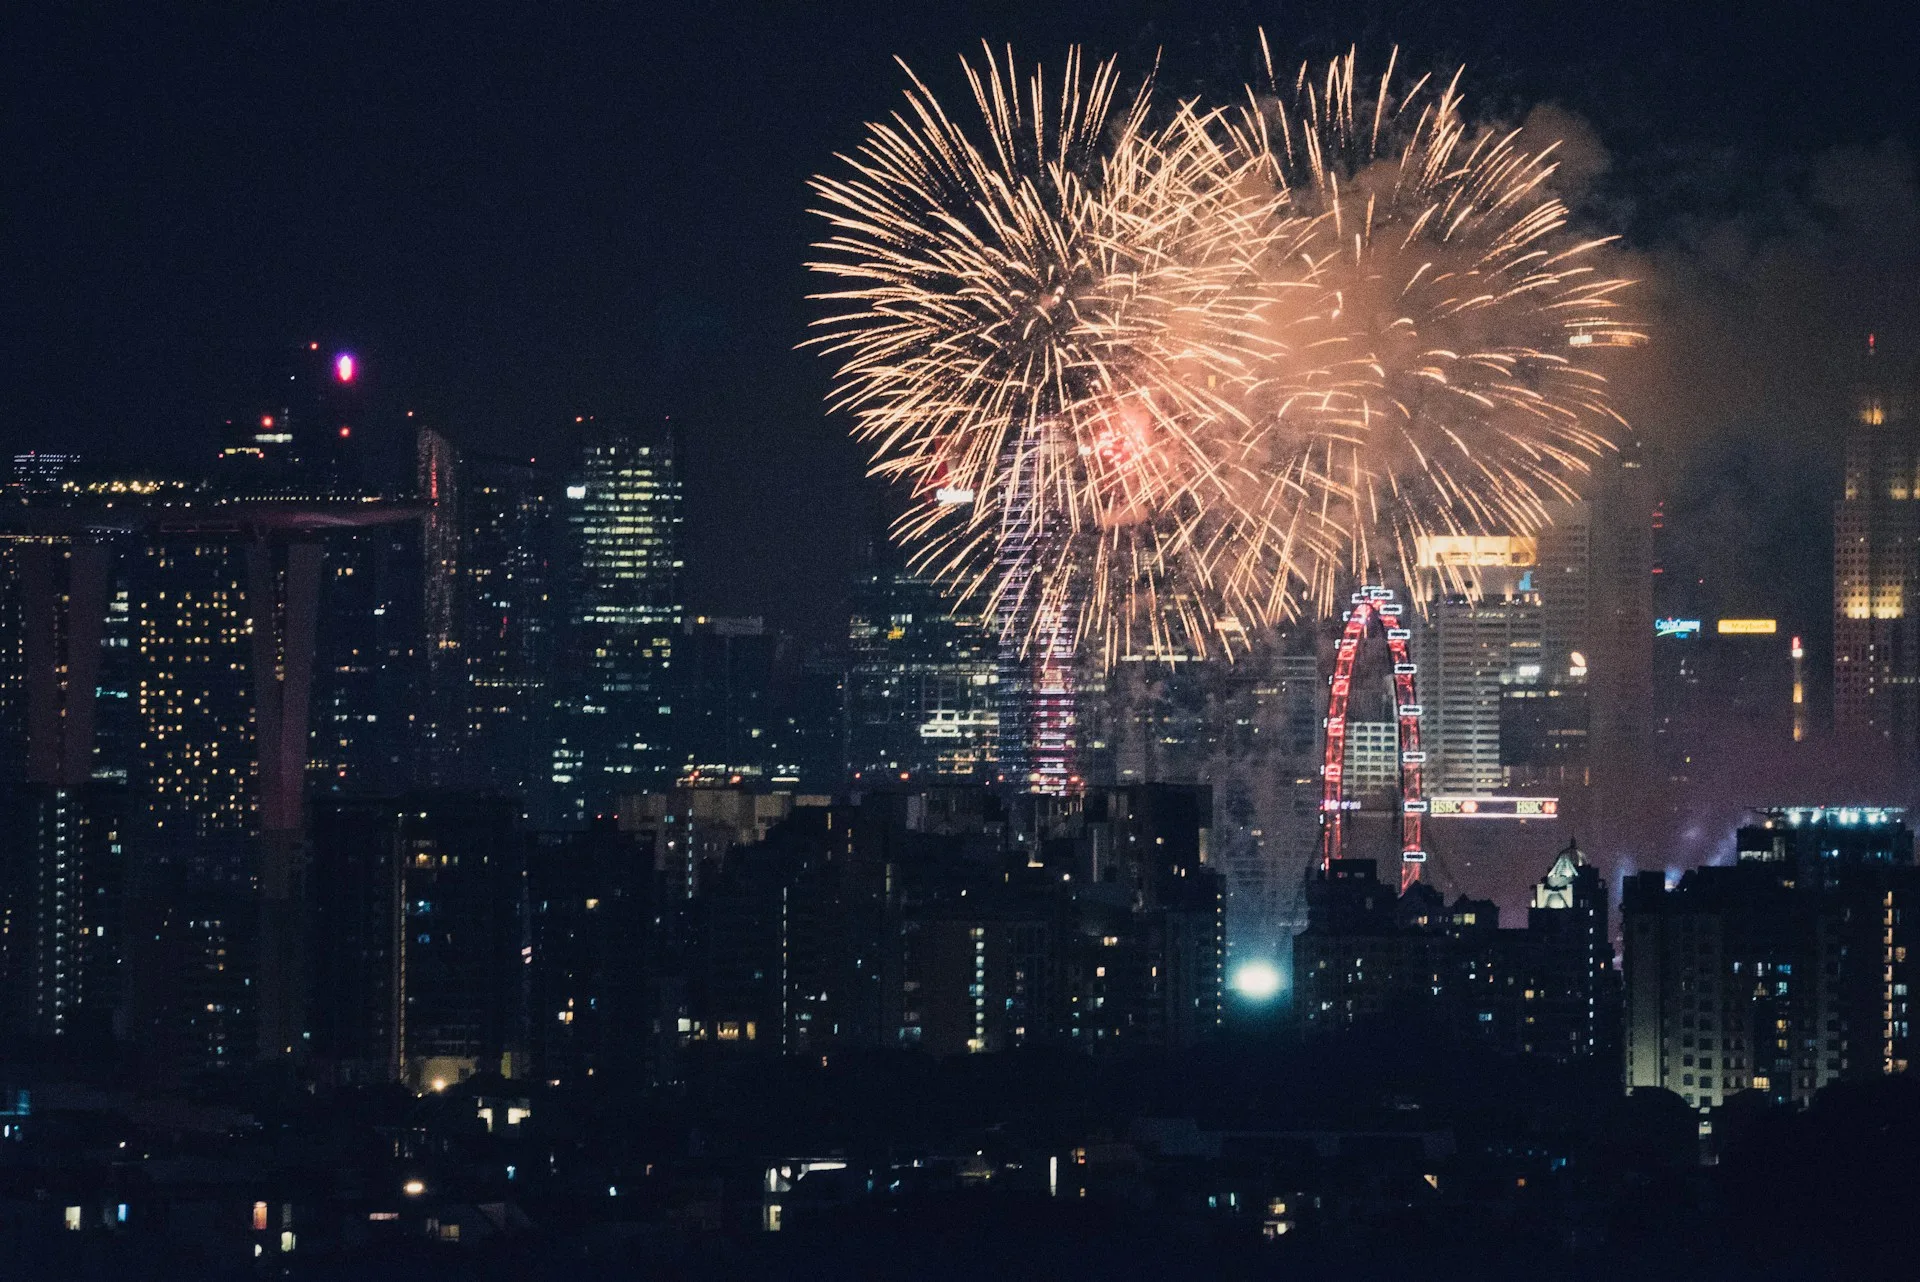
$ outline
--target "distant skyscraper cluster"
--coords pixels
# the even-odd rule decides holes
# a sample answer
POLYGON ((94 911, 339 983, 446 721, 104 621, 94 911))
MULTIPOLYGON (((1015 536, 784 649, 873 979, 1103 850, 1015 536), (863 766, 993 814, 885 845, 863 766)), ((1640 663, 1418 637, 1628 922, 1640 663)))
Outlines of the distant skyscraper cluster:
MULTIPOLYGON (((1055 648, 1002 644, 1010 619, 956 612, 930 581, 883 550, 854 578, 844 639, 809 649, 762 619, 691 611, 682 542, 684 495, 669 431, 578 417, 542 459, 487 455, 407 416, 410 475, 378 479, 358 357, 303 344, 257 404, 231 419, 204 475, 101 474, 65 453, 19 456, 0 522, 0 759, 14 844, 0 873, 0 1018, 22 1036, 125 1042, 154 1076, 174 1080, 256 1058, 314 1059, 345 1079, 458 1075, 498 1060, 569 1074, 618 1059, 658 1077, 688 1039, 984 1049, 1056 1038, 1190 1037, 1238 971, 1274 974, 1321 1024, 1433 987, 1480 1036, 1555 1054, 1605 1040, 1574 1008, 1606 995, 1605 890, 1577 853, 1553 865, 1525 932, 1496 931, 1492 905, 1393 891, 1366 864, 1418 815, 1439 865, 1499 819, 1567 819, 1616 859, 1639 816, 1683 793, 1716 726, 1790 744, 1810 733, 1806 645, 1770 618, 1689 612, 1688 585, 1663 582, 1664 518, 1646 459, 1633 450, 1604 462, 1587 501, 1555 504, 1533 534, 1426 537, 1385 622, 1392 641, 1352 637, 1341 760, 1325 758, 1338 633, 1306 624, 1262 639, 1232 661, 1168 651, 1101 666, 1055 648), (1468 999, 1490 975, 1542 995, 1536 1008, 1468 999), (1336 866, 1321 868, 1328 804, 1338 806, 1347 843, 1336 866), (886 842, 960 862, 923 879, 886 842), (778 950, 761 929, 776 911, 788 923, 778 950)), ((1872 390, 1858 412, 1836 524, 1835 725, 1912 756, 1920 651, 1902 639, 1920 566, 1914 448, 1897 397, 1872 390)))

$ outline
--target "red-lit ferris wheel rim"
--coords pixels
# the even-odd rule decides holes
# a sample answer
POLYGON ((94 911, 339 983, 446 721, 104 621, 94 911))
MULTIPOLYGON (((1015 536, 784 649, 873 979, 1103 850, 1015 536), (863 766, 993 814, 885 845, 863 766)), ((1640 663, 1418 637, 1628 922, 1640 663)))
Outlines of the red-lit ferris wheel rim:
POLYGON ((1374 585, 1362 587, 1352 595, 1353 605, 1338 644, 1330 691, 1322 771, 1323 789, 1321 808, 1321 869, 1324 874, 1341 855, 1347 812, 1344 776, 1348 708, 1354 664, 1369 627, 1378 622, 1392 655, 1399 765, 1402 853, 1401 890, 1418 880, 1427 856, 1421 838, 1427 804, 1421 782, 1426 755, 1420 745, 1420 721, 1423 714, 1416 690, 1417 669, 1409 653, 1410 630, 1402 624, 1402 607, 1391 588, 1374 585))

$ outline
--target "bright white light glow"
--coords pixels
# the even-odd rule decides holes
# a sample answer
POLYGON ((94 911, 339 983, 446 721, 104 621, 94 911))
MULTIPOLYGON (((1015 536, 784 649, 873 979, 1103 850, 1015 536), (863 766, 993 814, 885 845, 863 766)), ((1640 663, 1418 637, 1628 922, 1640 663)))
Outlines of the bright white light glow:
POLYGON ((1250 1000, 1261 1001, 1269 1000, 1277 994, 1281 986, 1281 975, 1272 963, 1262 960, 1252 960, 1244 963, 1238 967, 1233 976, 1232 986, 1242 996, 1250 1000))

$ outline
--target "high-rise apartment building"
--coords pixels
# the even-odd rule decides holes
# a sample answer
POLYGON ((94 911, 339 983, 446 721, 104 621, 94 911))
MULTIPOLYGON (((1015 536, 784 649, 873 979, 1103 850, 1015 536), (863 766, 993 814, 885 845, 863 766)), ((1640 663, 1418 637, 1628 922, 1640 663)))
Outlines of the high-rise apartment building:
POLYGON ((1665 1087, 1701 1108, 1715 1106, 1739 1091, 1759 1091, 1782 1103, 1803 1103, 1835 1080, 1908 1072, 1913 1056, 1909 1000, 1920 966, 1920 871, 1913 866, 1913 838, 1898 809, 1794 807, 1764 811, 1737 835, 1738 863, 1692 869, 1671 887, 1660 872, 1644 872, 1626 882, 1623 903, 1627 1088, 1665 1087))
POLYGON ((557 817, 575 822, 610 809, 614 795, 648 788, 671 776, 672 659, 683 616, 679 597, 681 490, 667 436, 588 423, 576 464, 566 484, 562 504, 568 548, 566 596, 565 694, 556 702, 560 717, 552 742, 548 777, 562 803, 557 817))
POLYGON ((1617 1044, 1610 1034, 1617 1017, 1605 890, 1597 871, 1572 846, 1560 852, 1535 889, 1525 929, 1500 929, 1497 905, 1463 896, 1448 905, 1431 885, 1418 882, 1401 895, 1379 881, 1373 860, 1338 860, 1313 885, 1310 925, 1293 940, 1296 983, 1294 1014, 1306 1036, 1327 1036, 1349 1029, 1388 1026, 1565 1062, 1607 1053, 1617 1044))
POLYGON ((140 809, 130 835, 145 857, 189 868, 199 880, 237 883, 247 878, 248 841, 258 830, 257 740, 252 687, 253 635, 249 613, 245 549, 188 537, 158 537, 133 550, 125 569, 130 583, 128 668, 137 739, 127 781, 140 809))
POLYGON ((1848 741, 1885 743, 1900 762, 1911 766, 1920 750, 1920 582, 1920 437, 1915 436, 1907 397, 1878 366, 1882 360, 1870 351, 1846 442, 1844 489, 1835 517, 1834 618, 1834 711, 1836 730, 1848 741))
POLYGON ((1143 785, 1057 797, 962 787, 866 794, 852 806, 800 806, 759 845, 734 850, 696 903, 688 1035, 693 1039, 805 1056, 849 1049, 915 1047, 942 1056, 1048 1044, 1106 1052, 1190 1046, 1219 1026, 1224 976, 1223 885, 1210 863, 1206 788, 1143 785))
POLYGON ((308 977, 307 1026, 314 1056, 341 1081, 404 1079, 417 1090, 444 1088, 480 1071, 515 1075, 526 1054, 526 863, 528 839, 517 825, 514 805, 509 799, 450 792, 421 792, 390 798, 329 800, 318 803, 313 828, 313 854, 317 886, 312 924, 319 942, 308 977))

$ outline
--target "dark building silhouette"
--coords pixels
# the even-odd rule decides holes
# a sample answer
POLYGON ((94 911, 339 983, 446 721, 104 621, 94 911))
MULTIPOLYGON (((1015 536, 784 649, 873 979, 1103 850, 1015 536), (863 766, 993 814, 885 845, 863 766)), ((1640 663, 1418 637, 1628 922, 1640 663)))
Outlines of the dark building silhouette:
POLYGON ((860 1047, 916 1047, 942 1056, 1048 1044, 1118 1051, 1189 1045, 1211 1033, 1220 1020, 1223 959, 1223 881, 1206 856, 1210 798, 1205 788, 1146 785, 1089 791, 1080 797, 1014 796, 1003 800, 981 787, 875 793, 846 806, 799 806, 758 845, 734 849, 695 901, 688 1038, 806 1055, 860 1047))
POLYGON ((313 833, 315 964, 308 995, 312 1051, 341 1079, 403 1079, 418 1089, 443 1089, 478 1072, 524 1073, 527 1062, 528 937, 525 876, 528 843, 509 799, 453 792, 420 792, 387 799, 344 799, 318 803, 313 833))
POLYGON ((423 618, 427 703, 420 736, 428 784, 511 793, 523 799, 523 810, 544 815, 552 808, 548 796, 560 614, 555 477, 530 459, 506 458, 457 449, 444 435, 423 427, 417 439, 417 492, 423 507, 423 618))
POLYGON ((651 834, 621 831, 610 818, 581 831, 539 834, 528 848, 527 867, 529 1022, 533 1075, 549 1084, 578 1085, 593 1077, 626 1085, 659 1081, 663 1066, 655 1057, 656 1048, 673 1045, 677 1029, 663 1025, 678 1016, 678 1004, 662 991, 662 935, 656 924, 658 892, 651 834))
POLYGON ((675 667, 673 740, 681 778, 723 781, 739 779, 791 787, 799 782, 799 762, 787 758, 778 720, 778 681, 783 637, 766 629, 763 619, 701 616, 684 621, 675 667))
POLYGON ((1351 1029, 1402 1029, 1510 1053, 1572 1061, 1611 1051, 1617 1008, 1604 890, 1597 873, 1572 846, 1561 853, 1537 887, 1525 929, 1500 929, 1497 905, 1463 896, 1448 905, 1432 886, 1417 882, 1403 894, 1380 882, 1373 861, 1341 859, 1309 885, 1309 926, 1294 939, 1295 1014, 1305 1035, 1324 1038, 1351 1029))

